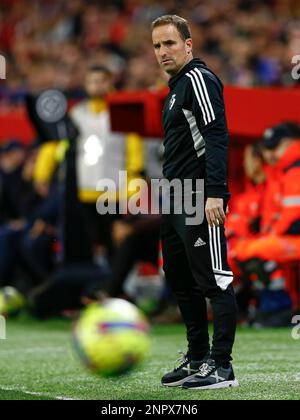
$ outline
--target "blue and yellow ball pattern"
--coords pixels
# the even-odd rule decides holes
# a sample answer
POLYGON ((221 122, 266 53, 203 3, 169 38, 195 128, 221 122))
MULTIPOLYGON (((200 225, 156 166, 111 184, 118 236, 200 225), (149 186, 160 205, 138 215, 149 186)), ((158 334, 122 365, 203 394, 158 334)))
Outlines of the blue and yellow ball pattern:
POLYGON ((109 299, 103 303, 94 303, 88 306, 82 313, 80 317, 74 326, 73 335, 75 348, 81 360, 92 372, 105 377, 114 376, 128 372, 144 360, 150 348, 149 330, 149 326, 147 321, 143 314, 132 304, 122 299, 109 299))

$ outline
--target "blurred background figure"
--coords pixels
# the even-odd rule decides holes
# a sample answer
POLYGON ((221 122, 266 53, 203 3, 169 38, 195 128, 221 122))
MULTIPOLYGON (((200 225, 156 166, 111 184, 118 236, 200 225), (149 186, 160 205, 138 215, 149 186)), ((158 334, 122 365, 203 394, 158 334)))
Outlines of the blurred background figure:
POLYGON ((0 98, 11 103, 20 104, 29 84, 31 90, 50 81, 52 85, 67 92, 68 96, 76 99, 82 96, 82 82, 86 70, 91 64, 104 65, 112 72, 114 84, 119 88, 142 89, 156 87, 166 83, 166 79, 161 74, 155 65, 148 29, 149 23, 160 15, 176 13, 184 16, 190 21, 195 42, 195 54, 211 64, 212 69, 218 73, 225 84, 244 86, 255 86, 286 85, 298 83, 290 77, 292 67, 291 58, 299 53, 300 32, 299 27, 299 2, 295 0, 252 1, 244 0, 231 0, 226 2, 199 0, 187 0, 184 5, 176 0, 149 1, 145 2, 128 0, 97 1, 75 0, 71 2, 56 0, 49 2, 29 0, 2 0, 0 8, 0 50, 7 58, 7 72, 10 76, 5 83, 1 83, 0 98))
POLYGON ((107 200, 114 201, 116 205, 124 193, 124 185, 120 185, 119 178, 120 171, 127 171, 129 180, 142 175, 144 163, 144 156, 142 139, 136 134, 126 135, 112 133, 110 125, 110 119, 106 97, 113 89, 113 81, 111 72, 106 67, 93 65, 87 70, 85 81, 85 87, 87 98, 72 108, 71 117, 79 131, 79 137, 77 145, 77 174, 79 194, 79 199, 82 204, 85 222, 88 230, 90 240, 96 253, 101 252, 100 245, 104 246, 106 253, 111 255, 113 246, 111 234, 113 221, 119 218, 117 214, 110 214, 102 215, 98 214, 96 207, 97 200, 101 200, 101 192, 97 191, 97 185, 99 180, 108 178, 113 181, 117 187, 117 197, 114 197, 114 191, 107 191, 112 194, 107 200))
POLYGON ((236 285, 237 299, 241 319, 247 319, 249 303, 251 299, 254 295, 252 291, 252 285, 240 270, 233 256, 235 248, 241 244, 247 243, 255 238, 259 236, 261 228, 261 218, 263 205, 266 189, 268 168, 266 166, 263 158, 262 147, 259 143, 246 146, 244 153, 244 159, 243 166, 246 179, 244 192, 234 196, 230 203, 230 210, 226 220, 225 228, 228 239, 228 254, 229 262, 235 274, 240 279, 236 285))
POLYGON ((46 219, 49 214, 45 198, 39 195, 33 184, 33 175, 37 154, 37 145, 26 149, 18 140, 10 140, 1 147, 0 162, 1 192, 1 213, 0 246, 1 251, 0 264, 0 277, 2 285, 8 285, 18 283, 17 273, 20 269, 24 280, 17 285, 25 290, 43 281, 45 275, 50 272, 52 265, 52 255, 51 248, 55 229, 51 227, 51 220, 46 219))
POLYGON ((263 158, 262 147, 258 144, 249 145, 245 148, 243 165, 246 179, 245 191, 241 194, 235 196, 230 204, 230 211, 226 223, 226 229, 228 237, 231 239, 231 244, 240 238, 244 238, 249 236, 253 236, 259 233, 260 229, 262 204, 266 186, 267 170, 263 158))
MULTIPOLYGON (((68 213, 65 218, 64 235, 67 240, 68 258, 66 258, 66 245, 64 240, 63 252, 64 256, 63 265, 52 278, 30 293, 36 315, 44 317, 56 314, 66 308, 73 309, 79 308, 83 303, 96 298, 104 280, 115 296, 123 293, 123 286, 130 272, 138 261, 149 261, 157 267, 158 259, 159 221, 147 227, 147 220, 143 220, 138 216, 122 215, 118 214, 119 202, 132 195, 127 189, 127 183, 119 179, 121 171, 126 171, 128 185, 133 179, 144 177, 144 155, 150 147, 144 147, 143 139, 136 134, 112 133, 110 126, 110 119, 106 97, 113 89, 111 72, 104 66, 93 65, 87 69, 84 85, 87 97, 71 108, 70 116, 78 132, 74 147, 74 162, 75 172, 65 176, 67 189, 76 188, 75 194, 68 194, 67 201, 68 213), (98 191, 98 182, 106 179, 113 181, 117 188, 103 192, 98 191), (101 200, 107 208, 107 202, 115 208, 115 214, 99 214, 97 208, 101 200), (75 225, 70 222, 71 212, 75 225), (126 240, 127 246, 119 246, 126 240), (146 233, 142 235, 145 225, 146 233), (66 224, 70 227, 66 231, 66 224), (127 233, 131 238, 127 239, 127 233)), ((45 141, 40 149, 37 160, 35 174, 36 188, 47 196, 56 173, 59 162, 57 156, 65 140, 45 141)))
MULTIPOLYGON (((244 237, 234 245, 231 255, 237 262, 244 275, 251 276, 257 288, 263 291, 260 295, 260 313, 270 316, 283 311, 292 309, 292 303, 289 295, 285 290, 286 286, 284 273, 281 265, 295 261, 299 261, 300 255, 300 185, 299 181, 300 171, 300 127, 294 123, 286 122, 270 128, 265 131, 262 143, 263 154, 266 164, 271 165, 266 171, 267 176, 259 207, 260 224, 256 237, 244 237)), ((278 315, 276 319, 268 322, 280 322, 278 315)), ((268 323, 266 319, 260 322, 268 323)), ((285 319, 289 318, 288 314, 285 319)))

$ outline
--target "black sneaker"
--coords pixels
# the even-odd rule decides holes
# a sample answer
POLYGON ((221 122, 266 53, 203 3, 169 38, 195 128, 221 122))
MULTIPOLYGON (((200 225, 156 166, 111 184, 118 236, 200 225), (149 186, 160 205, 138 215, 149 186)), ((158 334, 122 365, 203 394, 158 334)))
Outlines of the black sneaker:
POLYGON ((183 388, 188 389, 216 389, 234 387, 238 387, 239 385, 238 381, 235 378, 232 366, 230 365, 227 369, 221 366, 217 366, 214 360, 210 359, 200 367, 199 372, 194 375, 191 379, 187 381, 183 384, 183 388))
POLYGON ((180 386, 195 376, 199 372, 199 368, 201 367, 208 356, 204 359, 200 361, 193 361, 183 353, 180 352, 181 356, 177 361, 181 364, 172 371, 164 375, 161 381, 162 385, 172 387, 180 386))

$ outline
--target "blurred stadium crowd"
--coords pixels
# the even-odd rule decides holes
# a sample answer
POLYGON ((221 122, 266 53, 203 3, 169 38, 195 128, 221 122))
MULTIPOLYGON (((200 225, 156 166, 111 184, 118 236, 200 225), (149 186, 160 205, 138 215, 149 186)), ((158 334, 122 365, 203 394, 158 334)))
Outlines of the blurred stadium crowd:
MULTIPOLYGON (((160 15, 174 12, 188 18, 192 24, 196 56, 203 58, 225 83, 243 86, 291 84, 291 57, 300 51, 300 3, 295 0, 250 1, 246 0, 211 1, 189 0, 184 3, 174 0, 159 1, 119 0, 112 1, 2 0, 0 7, 0 49, 8 59, 7 80, 1 82, 0 97, 2 104, 23 105, 26 94, 38 95, 42 90, 55 87, 66 93, 68 98, 76 100, 69 116, 73 132, 63 137, 40 138, 27 147, 16 139, 9 139, 0 146, 0 287, 13 286, 25 295, 33 314, 43 318, 72 310, 106 293, 134 300, 158 322, 180 319, 168 288, 163 282, 159 254, 159 216, 110 215, 100 216, 95 209, 99 195, 94 188, 100 178, 116 179, 120 170, 126 170, 132 179, 142 177, 147 180, 161 176, 161 143, 145 141, 136 134, 120 135, 111 132, 106 95, 115 89, 152 89, 166 84, 166 79, 156 65, 150 38, 149 23, 160 15), (131 287, 124 284, 131 272, 131 287)), ((289 322, 293 304, 286 282, 286 265, 300 260, 300 129, 295 123, 286 122, 267 130, 262 144, 246 147, 244 165, 246 177, 245 192, 233 199, 226 226, 229 240, 229 258, 235 275, 241 321, 274 325, 289 322)))
POLYGON ((166 83, 166 79, 156 66, 151 45, 149 26, 152 20, 163 14, 174 13, 187 17, 191 23, 195 49, 195 55, 210 63, 210 67, 219 75, 225 83, 243 86, 268 85, 288 85, 294 81, 290 78, 291 66, 291 57, 299 53, 300 37, 300 5, 298 0, 214 0, 210 1, 198 0, 188 0, 183 3, 178 0, 124 0, 96 1, 74 0, 70 2, 59 0, 2 0, 0 6, 0 51, 7 57, 9 78, 1 85, 0 96, 2 100, 19 103, 28 89, 33 90, 55 86, 76 97, 83 95, 81 80, 87 67, 92 64, 107 65, 114 75, 114 83, 117 88, 128 89, 154 88, 166 83))

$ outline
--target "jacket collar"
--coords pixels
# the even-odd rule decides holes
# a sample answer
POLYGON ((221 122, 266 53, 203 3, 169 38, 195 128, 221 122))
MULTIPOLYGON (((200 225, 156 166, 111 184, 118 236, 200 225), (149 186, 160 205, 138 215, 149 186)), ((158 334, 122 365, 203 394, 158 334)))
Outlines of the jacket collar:
POLYGON ((204 62, 197 58, 194 58, 188 63, 175 75, 169 80, 169 87, 170 89, 174 88, 174 87, 180 78, 185 75, 188 71, 192 70, 195 66, 201 66, 205 68, 207 68, 205 62, 204 62))

